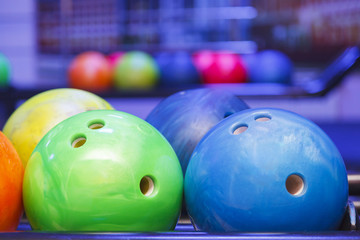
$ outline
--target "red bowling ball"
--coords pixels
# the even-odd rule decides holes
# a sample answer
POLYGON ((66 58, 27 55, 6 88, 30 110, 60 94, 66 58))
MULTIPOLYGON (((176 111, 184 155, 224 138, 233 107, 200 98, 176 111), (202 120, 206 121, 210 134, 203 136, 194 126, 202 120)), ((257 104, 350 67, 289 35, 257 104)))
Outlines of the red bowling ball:
POLYGON ((203 83, 209 84, 218 83, 242 83, 246 81, 247 77, 246 69, 244 64, 239 55, 231 52, 219 52, 205 51, 201 51, 194 54, 194 61, 196 66, 201 73, 203 83))
POLYGON ((70 87, 75 88, 82 89, 90 91, 101 91, 106 90, 110 88, 112 84, 112 74, 110 65, 108 61, 104 55, 100 53, 96 52, 85 52, 75 57, 75 58, 71 63, 69 67, 68 72, 69 83, 70 87))
POLYGON ((215 52, 208 50, 203 50, 195 53, 194 52, 193 59, 194 63, 198 70, 203 74, 203 72, 211 66, 214 61, 215 52))

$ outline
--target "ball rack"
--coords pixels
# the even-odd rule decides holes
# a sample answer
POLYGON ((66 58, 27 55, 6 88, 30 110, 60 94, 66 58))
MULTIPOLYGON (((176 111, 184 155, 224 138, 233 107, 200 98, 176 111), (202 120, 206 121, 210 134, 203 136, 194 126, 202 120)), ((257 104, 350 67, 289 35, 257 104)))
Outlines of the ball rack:
POLYGON ((25 220, 21 222, 16 232, 6 232, 0 233, 0 239, 22 240, 29 239, 37 239, 41 240, 50 239, 90 240, 117 240, 134 239, 162 240, 166 239, 173 240, 185 239, 189 240, 193 239, 198 240, 237 239, 250 239, 248 240, 259 239, 267 240, 270 239, 281 240, 285 239, 290 240, 308 239, 306 240, 330 239, 334 239, 338 240, 343 239, 360 239, 360 226, 359 217, 354 205, 351 201, 349 201, 346 212, 341 225, 338 231, 314 232, 283 232, 265 233, 241 232, 219 233, 212 233, 197 231, 195 231, 188 218, 182 219, 179 222, 174 231, 162 232, 50 232, 32 231, 29 223, 25 220))

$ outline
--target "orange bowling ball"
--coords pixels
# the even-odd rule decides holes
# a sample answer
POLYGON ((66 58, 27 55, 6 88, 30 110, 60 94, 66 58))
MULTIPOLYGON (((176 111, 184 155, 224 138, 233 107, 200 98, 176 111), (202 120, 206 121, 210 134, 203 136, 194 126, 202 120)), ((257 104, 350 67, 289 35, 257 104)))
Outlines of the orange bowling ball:
POLYGON ((16 230, 23 213, 22 191, 22 187, 24 172, 24 168, 18 154, 12 144, 2 132, 0 132, 0 200, 0 231, 12 231, 16 230))
POLYGON ((75 88, 82 89, 90 91, 101 91, 109 89, 112 85, 112 74, 111 67, 108 61, 104 55, 98 52, 89 51, 91 52, 85 52, 75 57, 75 58, 71 63, 69 67, 68 72, 69 83, 70 87, 75 88))

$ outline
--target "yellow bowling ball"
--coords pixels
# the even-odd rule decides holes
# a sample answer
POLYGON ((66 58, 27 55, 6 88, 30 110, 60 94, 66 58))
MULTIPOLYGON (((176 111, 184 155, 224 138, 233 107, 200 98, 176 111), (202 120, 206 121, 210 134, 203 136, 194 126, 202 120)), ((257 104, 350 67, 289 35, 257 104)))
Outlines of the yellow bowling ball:
POLYGON ((10 140, 16 149, 25 167, 32 152, 43 136, 53 127, 62 121, 73 115, 90 110, 107 109, 114 109, 108 102, 96 95, 83 90, 62 88, 63 89, 55 89, 46 91, 36 95, 26 101, 15 110, 5 124, 3 132, 10 140))

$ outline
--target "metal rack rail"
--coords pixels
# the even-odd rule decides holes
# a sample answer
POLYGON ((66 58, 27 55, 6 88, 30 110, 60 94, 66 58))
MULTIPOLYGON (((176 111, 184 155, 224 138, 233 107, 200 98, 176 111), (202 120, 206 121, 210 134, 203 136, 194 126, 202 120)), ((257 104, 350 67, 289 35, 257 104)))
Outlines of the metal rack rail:
POLYGON ((32 231, 28 223, 24 222, 20 224, 17 232, 0 233, 0 239, 16 239, 20 240, 25 239, 53 239, 94 240, 98 240, 102 239, 111 240, 137 239, 160 240, 166 239, 173 240, 185 239, 204 240, 227 239, 277 239, 275 240, 290 239, 294 240, 303 239, 309 240, 322 239, 334 239, 338 240, 343 239, 360 239, 360 228, 359 217, 353 203, 349 201, 346 213, 340 228, 338 231, 312 232, 294 232, 254 233, 239 232, 223 233, 211 233, 196 231, 194 229, 190 223, 179 223, 176 227, 174 231, 164 232, 46 232, 32 231))

